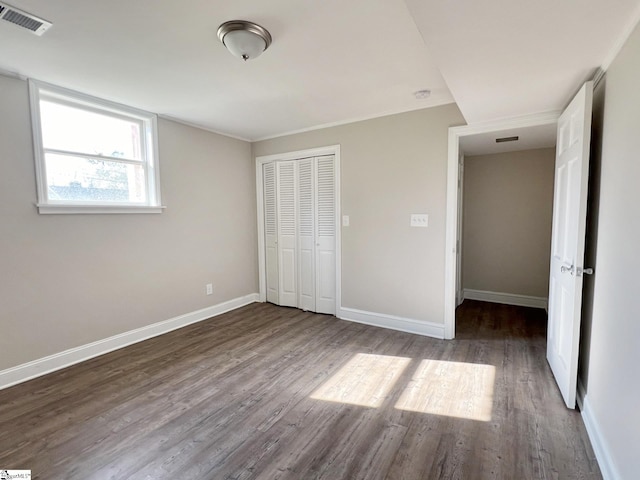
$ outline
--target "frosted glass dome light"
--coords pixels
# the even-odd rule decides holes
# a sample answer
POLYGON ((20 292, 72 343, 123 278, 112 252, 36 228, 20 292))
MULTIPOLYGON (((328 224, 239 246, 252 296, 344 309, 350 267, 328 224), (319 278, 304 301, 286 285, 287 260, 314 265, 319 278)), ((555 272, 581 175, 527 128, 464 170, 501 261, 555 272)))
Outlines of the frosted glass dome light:
POLYGON ((264 51, 268 48, 272 41, 270 33, 264 28, 254 23, 242 20, 233 20, 221 24, 217 33, 219 39, 233 55, 244 60, 256 58, 264 51))

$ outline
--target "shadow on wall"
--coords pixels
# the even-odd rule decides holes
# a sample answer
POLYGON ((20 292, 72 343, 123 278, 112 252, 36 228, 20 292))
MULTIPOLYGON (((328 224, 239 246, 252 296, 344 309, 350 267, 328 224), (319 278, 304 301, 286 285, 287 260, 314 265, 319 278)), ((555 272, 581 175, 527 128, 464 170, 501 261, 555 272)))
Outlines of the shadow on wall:
POLYGON ((581 318, 581 325, 578 379, 583 388, 585 394, 588 388, 588 375, 591 339, 591 334, 595 280, 597 273, 596 257, 597 251, 599 215, 601 174, 603 125, 606 83, 606 77, 604 77, 594 90, 591 145, 590 152, 589 178, 585 253, 584 266, 594 268, 594 275, 585 275, 584 279, 581 318))

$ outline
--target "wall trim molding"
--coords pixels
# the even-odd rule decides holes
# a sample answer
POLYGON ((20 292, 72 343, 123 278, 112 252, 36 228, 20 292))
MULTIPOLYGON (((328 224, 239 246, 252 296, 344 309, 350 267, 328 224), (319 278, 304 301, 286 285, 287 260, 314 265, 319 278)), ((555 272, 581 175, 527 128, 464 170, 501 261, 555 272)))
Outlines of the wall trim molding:
POLYGON ((580 407, 583 420, 604 480, 619 480, 622 478, 617 471, 604 436, 602 434, 600 427, 591 407, 583 386, 581 382, 578 382, 578 403, 580 407))
POLYGON ((81 362, 119 349, 210 318, 258 301, 258 294, 254 293, 223 302, 212 306, 149 325, 64 351, 7 369, 0 371, 0 390, 64 368, 81 362))
POLYGON ((444 324, 440 324, 424 321, 390 315, 371 312, 348 308, 339 308, 336 316, 343 320, 379 327, 441 339, 444 339, 445 329, 444 324))
POLYGON ((519 306, 547 309, 548 301, 547 297, 540 297, 514 294, 498 292, 494 292, 469 289, 464 289, 464 299, 476 300, 497 303, 519 306))

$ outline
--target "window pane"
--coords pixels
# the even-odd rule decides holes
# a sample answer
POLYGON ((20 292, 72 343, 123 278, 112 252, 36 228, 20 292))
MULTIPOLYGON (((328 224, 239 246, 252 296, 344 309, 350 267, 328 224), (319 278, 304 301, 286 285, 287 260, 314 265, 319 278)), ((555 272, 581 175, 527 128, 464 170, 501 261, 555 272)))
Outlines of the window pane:
POLYGON ((146 189, 145 174, 142 165, 134 165, 128 164, 52 154, 46 154, 46 170, 49 200, 62 200, 91 202, 146 203, 146 189))
POLYGON ((40 107, 43 144, 45 149, 53 149, 95 155, 101 155, 138 160, 142 160, 140 123, 135 121, 128 121, 45 100, 41 100, 40 107))

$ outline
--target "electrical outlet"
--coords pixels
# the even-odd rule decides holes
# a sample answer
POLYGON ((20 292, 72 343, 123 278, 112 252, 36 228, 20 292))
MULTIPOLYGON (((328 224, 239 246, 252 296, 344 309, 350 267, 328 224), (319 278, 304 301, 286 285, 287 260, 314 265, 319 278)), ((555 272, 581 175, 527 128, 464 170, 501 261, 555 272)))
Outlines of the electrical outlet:
POLYGON ((213 285, 211 284, 206 284, 206 295, 212 295, 213 293, 213 285))
POLYGON ((410 225, 412 227, 428 227, 428 215, 426 214, 411 214, 410 225))

